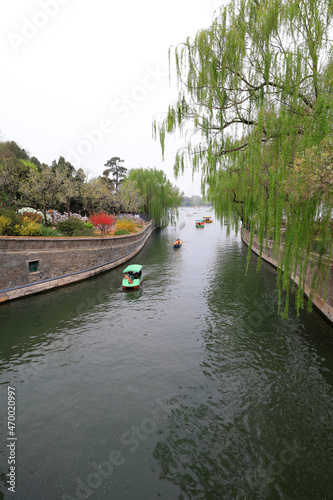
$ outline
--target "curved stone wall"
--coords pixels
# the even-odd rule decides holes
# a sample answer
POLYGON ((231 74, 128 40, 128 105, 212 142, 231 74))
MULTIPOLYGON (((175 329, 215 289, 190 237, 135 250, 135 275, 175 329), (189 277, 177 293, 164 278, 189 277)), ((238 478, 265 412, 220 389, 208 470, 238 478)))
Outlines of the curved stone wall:
MULTIPOLYGON (((325 302, 324 299, 324 284, 319 288, 318 293, 314 294, 312 300, 314 305, 324 316, 330 323, 333 323, 333 257, 330 260, 330 269, 327 287, 327 294, 325 302)), ((264 243, 262 253, 262 258, 277 268, 278 264, 276 259, 273 254, 273 241, 269 240, 264 240, 264 243)), ((305 288, 305 295, 308 297, 310 293, 310 286, 313 271, 311 268, 311 262, 309 263, 307 274, 305 288)), ((260 252, 260 246, 258 237, 254 234, 251 250, 259 256, 260 252)), ((249 246, 250 236, 250 232, 243 227, 242 228, 241 236, 245 244, 249 246)), ((297 274, 291 277, 297 285, 299 282, 299 277, 297 274)), ((281 252, 284 246, 281 243, 281 252)))
POLYGON ((127 261, 137 254, 145 244, 154 228, 153 222, 148 222, 140 233, 115 237, 73 237, 69 238, 17 237, 0 236, 0 261, 1 265, 0 282, 0 303, 32 294, 38 293, 82 280, 111 269, 127 261))

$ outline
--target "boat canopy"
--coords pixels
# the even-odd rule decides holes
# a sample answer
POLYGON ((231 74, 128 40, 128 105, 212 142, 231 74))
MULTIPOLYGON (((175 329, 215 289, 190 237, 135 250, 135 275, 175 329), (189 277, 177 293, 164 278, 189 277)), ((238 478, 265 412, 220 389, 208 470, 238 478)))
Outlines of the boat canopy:
POLYGON ((123 273, 130 273, 128 272, 139 273, 141 271, 143 266, 141 265, 134 264, 127 266, 123 271, 123 273))

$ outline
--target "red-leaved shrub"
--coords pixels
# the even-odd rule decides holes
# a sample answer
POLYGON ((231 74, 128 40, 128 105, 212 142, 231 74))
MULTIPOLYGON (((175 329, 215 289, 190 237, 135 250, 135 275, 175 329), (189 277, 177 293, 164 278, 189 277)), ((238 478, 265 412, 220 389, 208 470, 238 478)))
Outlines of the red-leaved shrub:
POLYGON ((104 212, 99 212, 101 213, 95 213, 90 216, 90 220, 94 227, 96 227, 100 230, 102 234, 105 234, 107 230, 111 228, 115 223, 116 222, 116 218, 111 215, 109 215, 104 212))
POLYGON ((25 218, 29 219, 29 221, 41 224, 43 223, 43 217, 39 214, 35 212, 24 212, 22 215, 22 220, 25 218))

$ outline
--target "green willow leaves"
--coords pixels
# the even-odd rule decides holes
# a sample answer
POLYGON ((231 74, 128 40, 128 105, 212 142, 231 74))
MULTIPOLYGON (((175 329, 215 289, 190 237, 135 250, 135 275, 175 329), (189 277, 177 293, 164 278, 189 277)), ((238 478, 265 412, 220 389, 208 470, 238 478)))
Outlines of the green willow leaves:
POLYGON ((317 259, 312 288, 312 292, 316 289, 332 249, 333 159, 331 149, 332 135, 333 63, 329 36, 332 26, 333 0, 245 0, 232 2, 216 14, 210 28, 199 31, 193 40, 189 39, 169 54, 174 61, 179 89, 179 100, 169 107, 166 119, 153 124, 155 138, 159 136, 163 152, 166 135, 178 131, 186 138, 185 146, 177 152, 174 168, 176 174, 181 173, 187 165, 202 171, 202 186, 220 218, 228 218, 237 225, 239 219, 259 235, 261 246, 267 236, 275 240, 276 255, 282 238, 281 225, 285 220, 284 251, 280 256, 281 269, 279 278, 280 290, 285 290, 289 296, 290 274, 299 268, 302 275, 297 301, 297 309, 303 306, 304 275, 309 257, 317 259), (315 258, 312 253, 314 240, 320 250, 315 258))
POLYGON ((148 213, 150 218, 154 219, 157 226, 162 227, 166 226, 169 222, 173 220, 174 208, 181 206, 183 193, 181 193, 177 187, 172 185, 162 170, 147 168, 131 169, 124 184, 126 187, 130 182, 134 182, 142 200, 142 208, 143 212, 148 213))

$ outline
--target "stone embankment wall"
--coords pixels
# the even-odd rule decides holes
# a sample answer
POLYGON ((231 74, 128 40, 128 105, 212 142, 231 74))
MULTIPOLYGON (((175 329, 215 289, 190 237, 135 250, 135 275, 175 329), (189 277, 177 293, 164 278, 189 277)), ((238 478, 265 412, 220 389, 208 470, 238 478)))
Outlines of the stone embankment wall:
MULTIPOLYGON (((327 294, 325 303, 323 299, 324 293, 324 284, 319 288, 317 293, 313 297, 313 304, 325 317, 329 322, 333 323, 333 257, 330 260, 330 269, 328 281, 327 294)), ((277 268, 278 266, 277 260, 273 254, 273 241, 265 239, 262 252, 262 258, 277 268)), ((305 295, 308 297, 310 293, 310 286, 312 273, 311 267, 309 263, 306 279, 305 288, 305 295)), ((260 246, 258 237, 254 234, 252 245, 252 251, 259 255, 260 253, 260 246)), ((250 239, 250 232, 243 227, 242 230, 242 239, 248 246, 250 239)), ((297 274, 291 278, 297 285, 299 282, 299 277, 297 274)), ((281 244, 281 252, 283 249, 283 244, 281 244)))
POLYGON ((135 256, 142 248, 155 228, 153 222, 148 222, 140 233, 115 237, 52 237, 0 237, 0 260, 1 264, 0 285, 0 303, 37 293, 43 292, 57 287, 70 284, 90 277, 118 266, 135 256))

